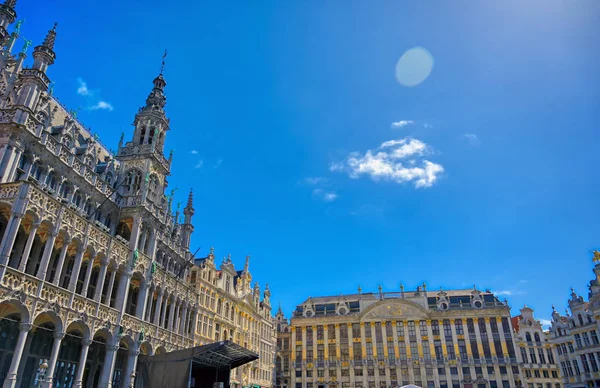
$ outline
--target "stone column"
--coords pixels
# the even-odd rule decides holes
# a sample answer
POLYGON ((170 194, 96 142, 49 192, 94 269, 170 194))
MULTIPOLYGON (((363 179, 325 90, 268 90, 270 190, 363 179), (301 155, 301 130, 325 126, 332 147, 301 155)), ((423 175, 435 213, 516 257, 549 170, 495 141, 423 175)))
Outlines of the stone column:
POLYGON ((188 310, 187 305, 184 305, 183 310, 181 315, 181 319, 179 327, 179 332, 182 336, 186 334, 187 320, 188 322, 187 316, 187 312, 188 310))
MULTIPOLYGON (((116 359, 116 353, 119 348, 118 342, 116 345, 115 343, 106 346, 106 353, 105 358, 100 377, 98 387, 103 388, 107 388, 112 387, 112 376, 114 368, 114 364, 116 359)), ((117 339, 112 340, 114 341, 118 341, 118 336, 117 339)))
MULTIPOLYGON (((192 313, 191 330, 187 333, 190 333, 192 338, 195 338, 197 327, 198 316, 198 312, 194 310, 192 313)), ((243 341, 241 341, 241 344, 243 344, 243 341)))
POLYGON ((68 290, 73 292, 76 291, 76 288, 83 259, 83 256, 87 249, 87 247, 82 246, 77 252, 74 262, 74 266, 71 275, 70 281, 68 286, 68 290))
POLYGON ((148 232, 146 228, 143 228, 141 232, 141 234, 138 247, 141 252, 145 254, 146 254, 146 251, 144 249, 147 237, 148 232))
POLYGON ((48 363, 48 368, 46 371, 46 373, 41 385, 42 388, 51 388, 53 384, 54 373, 62 341, 65 335, 65 332, 54 332, 54 341, 49 362, 48 363))
MULTIPOLYGON (((167 319, 166 315, 168 302, 171 297, 167 297, 163 299, 162 316, 160 322, 160 326, 164 328, 167 328, 167 323, 166 319, 167 319)), ((173 310, 173 307, 171 303, 171 308, 169 309, 173 310)))
POLYGON ((150 233, 150 241, 147 254, 152 261, 156 261, 155 255, 156 257, 157 238, 155 229, 153 228, 150 233))
POLYGON ((82 346, 80 355, 79 362, 76 373, 73 387, 78 388, 82 388, 82 383, 85 366, 90 345, 93 341, 89 339, 82 340, 82 346))
POLYGON ((96 287, 95 291, 95 295, 93 297, 94 301, 101 302, 101 298, 105 281, 108 267, 108 259, 106 256, 101 262, 101 267, 96 287))
POLYGON ((121 316, 123 314, 127 299, 129 290, 130 282, 131 278, 133 274, 130 269, 126 269, 126 270, 122 272, 120 277, 117 291, 115 308, 120 311, 121 316))
POLYGON ((173 327, 174 321, 174 316, 177 304, 177 301, 174 297, 173 300, 171 304, 171 308, 170 308, 168 324, 164 326, 170 331, 172 331, 174 326, 173 327))
POLYGON ((41 261, 40 266, 36 275, 37 278, 44 280, 46 279, 47 270, 51 256, 53 251, 56 238, 58 235, 58 231, 52 231, 48 238, 44 247, 44 250, 41 261))
POLYGON ((94 258, 90 257, 88 261, 88 264, 84 280, 84 282, 81 293, 82 296, 87 297, 88 287, 89 289, 89 284, 94 263, 94 258))
POLYGON ((149 292, 151 285, 151 281, 144 279, 144 283, 140 285, 140 291, 138 297, 138 301, 136 309, 136 317, 137 317, 143 320, 147 301, 147 296, 149 292))
POLYGON ((11 362, 8 372, 3 384, 3 388, 12 388, 16 387, 18 371, 24 348, 26 342, 27 336, 33 325, 29 323, 20 323, 19 326, 19 334, 11 362))
POLYGON ((63 246, 62 246, 57 265, 57 269, 55 273, 54 278, 52 282, 55 285, 59 285, 60 280, 64 263, 68 249, 68 247, 70 244, 71 240, 67 238, 63 241, 63 246))
POLYGON ((32 224, 21 259, 20 263, 17 269, 22 272, 25 272, 26 267, 34 240, 38 229, 41 223, 37 222, 32 224))
POLYGON ((12 213, 7 225, 2 241, 0 244, 0 265, 7 264, 16 238, 21 221, 24 215, 16 213, 12 213))
POLYGON ((182 302, 180 299, 176 305, 176 309, 175 314, 172 331, 176 332, 177 333, 178 332, 181 321, 181 310, 182 302))
POLYGON ((110 303, 114 286, 114 282, 118 271, 118 268, 116 268, 112 271, 110 281, 109 279, 108 289, 106 297, 105 304, 110 307, 110 303))
POLYGON ((142 223, 141 216, 140 218, 139 216, 134 218, 132 228, 130 242, 130 248, 132 251, 138 248, 138 240, 139 240, 142 223))
POLYGON ((149 296, 148 294, 147 309, 144 315, 143 320, 150 322, 151 315, 152 309, 154 302, 154 289, 153 285, 150 289, 149 296))
MULTIPOLYGON (((153 323, 154 324, 158 326, 160 323, 161 310, 163 302, 163 298, 164 292, 162 288, 158 292, 157 296, 155 312, 154 316, 153 323)), ((150 318, 151 310, 148 317, 149 318, 150 318)))
POLYGON ((140 351, 139 344, 135 341, 133 348, 129 351, 126 368, 123 373, 123 379, 122 388, 133 388, 135 381, 135 369, 140 351))

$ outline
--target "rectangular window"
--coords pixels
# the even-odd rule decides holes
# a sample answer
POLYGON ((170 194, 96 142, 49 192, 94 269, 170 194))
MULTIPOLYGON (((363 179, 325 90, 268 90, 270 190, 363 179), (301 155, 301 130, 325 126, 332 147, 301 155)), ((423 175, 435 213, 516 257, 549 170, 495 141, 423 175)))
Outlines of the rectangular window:
POLYGON ((318 325, 317 328, 317 340, 324 340, 324 329, 323 325, 318 325))
POLYGON ((319 362, 323 362, 324 360, 324 354, 325 354, 324 350, 324 346, 323 344, 319 344, 318 346, 317 344, 317 359, 319 362))
POLYGON ((538 352, 539 358, 541 364, 546 364, 546 359, 545 355, 544 350, 543 348, 538 348, 538 352))
POLYGON ((591 367, 593 372, 598 372, 598 366, 595 358, 593 353, 590 353, 588 356, 590 361, 591 367))
POLYGON ((451 339, 452 335, 450 323, 450 322, 448 319, 444 319, 446 320, 443 320, 443 325, 444 335, 446 338, 450 337, 451 339))
POLYGON ((582 335, 584 346, 590 346, 590 340, 587 332, 583 332, 582 335))
POLYGON ((296 331, 296 341, 302 341, 302 333, 301 328, 297 328, 296 331))
POLYGON ((402 337, 406 334, 404 334, 404 329, 403 322, 399 321, 397 321, 396 324, 397 335, 398 337, 402 337))
POLYGON ((365 337, 368 338, 372 338, 371 326, 370 323, 367 322, 364 327, 365 331, 365 337))
POLYGON ((535 348, 530 348, 529 351, 530 355, 531 363, 536 364, 537 362, 537 357, 535 352, 535 348))
POLYGON ((491 357, 491 351, 489 341, 488 343, 487 338, 486 338, 481 342, 484 353, 484 357, 487 359, 490 359, 491 357))
POLYGON ((394 347, 394 343, 392 342, 388 342, 387 345, 388 358, 390 361, 394 361, 395 359, 394 347))
POLYGON ((457 335, 463 335, 464 333, 462 319, 456 319, 455 322, 455 330, 457 335))
POLYGON ((388 321, 386 322, 385 323, 385 332, 386 330, 385 336, 388 337, 393 337, 393 335, 392 322, 388 321))
POLYGON ((583 347, 582 346, 582 343, 580 334, 576 334, 574 335, 575 337, 576 347, 579 348, 583 347))
POLYGON ((410 345, 411 357, 413 359, 418 359, 419 357, 417 343, 416 341, 410 341, 410 345))
POLYGON ((416 335, 415 322, 413 321, 408 321, 408 334, 410 339, 416 339, 416 335))
POLYGON ((495 374, 495 369, 492 365, 491 367, 487 367, 487 370, 488 374, 495 374))
POLYGON ((383 341, 382 327, 381 322, 376 322, 375 325, 375 338, 378 343, 384 342, 383 341))
POLYGON ((427 340, 423 340, 422 342, 423 354, 423 358, 426 360, 430 360, 431 358, 431 354, 430 350, 429 341, 427 340))
POLYGON ((548 370, 544 370, 543 369, 542 374, 544 378, 549 378, 550 376, 549 372, 548 370))
POLYGON ((447 338, 446 343, 447 354, 449 359, 455 359, 456 357, 455 349, 453 343, 451 339, 449 341, 447 338))
POLYGON ((337 357, 336 356, 336 345, 334 344, 328 344, 328 351, 329 361, 335 361, 337 357))
POLYGON ((379 371, 379 376, 385 376, 386 374, 385 369, 380 368, 379 371))
POLYGON ((467 327, 469 335, 475 335, 475 332, 473 319, 469 318, 467 320, 467 327))
POLYGON ((571 342, 568 343, 569 353, 574 353, 574 350, 573 343, 571 342))
POLYGON ((360 342, 355 342, 357 343, 353 343, 353 358, 356 362, 357 361, 362 359, 362 346, 360 342))
POLYGON ((442 345, 440 340, 434 340, 434 348, 437 361, 438 360, 443 360, 443 356, 442 345))
POLYGON ((403 343, 401 344, 399 344, 399 359, 402 360, 406 360, 407 358, 407 353, 406 348, 403 343))
POLYGON ((579 365, 576 359, 575 359, 571 361, 573 362, 573 367, 574 369, 575 375, 579 376, 581 373, 579 367, 579 365))
POLYGON ((340 324, 339 328, 340 334, 340 342, 342 342, 345 340, 347 343, 348 339, 348 325, 346 324, 340 324))
POLYGON ((329 324, 327 328, 328 335, 328 339, 336 339, 336 336, 335 327, 333 324, 329 324))
POLYGON ((587 362, 587 358, 585 354, 583 354, 579 357, 581 357, 582 366, 584 370, 584 373, 589 373, 590 371, 590 370, 589 366, 587 362))
POLYGON ((362 368, 358 368, 354 370, 355 377, 356 376, 363 376, 363 370, 362 368))
POLYGON ((524 363, 528 363, 527 351, 526 351, 525 347, 522 347, 520 348, 522 360, 524 363))
POLYGON ((466 360, 468 357, 467 351, 466 344, 464 339, 459 339, 458 341, 459 355, 461 359, 466 360))
POLYGON ((341 376, 344 377, 348 377, 350 375, 349 370, 350 369, 342 369, 341 372, 341 376))
POLYGON ((446 369, 443 367, 439 368, 438 369, 438 373, 440 376, 445 375, 446 375, 446 369))
POLYGON ((473 356, 474 359, 479 359, 480 357, 479 353, 478 344, 474 337, 471 337, 470 343, 471 345, 471 349, 473 356))
POLYGON ((499 368, 501 376, 502 375, 506 375, 507 373, 507 368, 504 366, 500 366, 499 368))
POLYGON ((427 325, 426 321, 422 320, 418 322, 420 323, 419 324, 420 334, 422 337, 428 335, 427 325))
POLYGON ((360 339, 361 337, 361 333, 360 324, 358 323, 353 323, 352 326, 352 337, 356 339, 360 339))
POLYGON ((432 328, 432 335, 440 335, 439 322, 440 321, 434 320, 433 320, 431 324, 432 328))
POLYGON ((484 318, 478 318, 478 324, 480 333, 483 338, 487 331, 484 318))
POLYGON ((493 334, 497 334, 498 332, 498 328, 497 321, 495 317, 491 317, 493 318, 490 318, 490 325, 491 331, 493 334))
POLYGON ((534 369, 534 376, 535 378, 539 378, 541 377, 540 372, 540 371, 536 369, 535 371, 534 369))
POLYGON ((591 338, 592 342, 594 345, 598 345, 599 343, 599 342, 596 330, 593 330, 589 333, 591 333, 591 338))
POLYGON ((470 376, 470 368, 468 367, 463 367, 462 370, 463 376, 470 376))

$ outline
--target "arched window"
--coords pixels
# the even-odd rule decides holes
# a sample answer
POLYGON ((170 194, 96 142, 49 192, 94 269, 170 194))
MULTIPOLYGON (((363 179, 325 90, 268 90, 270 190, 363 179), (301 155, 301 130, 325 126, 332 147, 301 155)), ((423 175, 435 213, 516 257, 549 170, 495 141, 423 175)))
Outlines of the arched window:
POLYGON ((578 314, 578 318, 580 326, 583 326, 584 324, 583 318, 581 314, 578 314))
POLYGON ((141 172, 137 170, 129 170, 126 176, 126 180, 125 185, 127 192, 127 194, 132 195, 134 195, 139 191, 141 182, 141 172))
POLYGON ((59 194, 62 198, 67 199, 70 195, 72 191, 72 190, 68 183, 64 182, 61 186, 59 194))
POLYGON ((36 162, 32 164, 30 172, 30 176, 39 181, 41 176, 43 172, 43 168, 41 166, 39 162, 36 162))
POLYGON ((155 128, 151 128, 148 135, 148 144, 152 144, 154 135, 156 130, 155 128))
POLYGON ((48 177, 46 181, 47 181, 47 185, 50 189, 55 190, 56 190, 57 182, 56 176, 54 173, 50 173, 48 177))
POLYGON ((77 190, 73 197, 73 203, 78 207, 82 207, 83 203, 83 198, 79 190, 77 190))
POLYGON ((540 343, 541 341, 539 334, 537 332, 535 333, 534 334, 534 338, 536 343, 540 343))
POLYGON ((158 179, 156 175, 151 175, 149 180, 149 184, 148 189, 149 190, 148 195, 149 198, 154 201, 154 200, 158 199, 157 190, 158 192, 158 183, 159 185, 158 179))
POLYGON ((105 177, 105 181, 110 184, 112 183, 113 179, 113 174, 111 172, 107 172, 105 177))
POLYGON ((146 134, 146 127, 142 127, 140 133, 139 145, 144 143, 144 139, 146 134))
POLYGON ((532 342, 532 338, 530 333, 528 331, 526 334, 526 341, 528 342, 532 342))

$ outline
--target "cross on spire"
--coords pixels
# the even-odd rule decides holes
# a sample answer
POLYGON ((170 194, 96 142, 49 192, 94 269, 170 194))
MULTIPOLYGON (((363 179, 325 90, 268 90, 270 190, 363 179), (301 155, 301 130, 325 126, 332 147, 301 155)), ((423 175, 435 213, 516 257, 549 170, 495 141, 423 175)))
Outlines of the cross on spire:
POLYGON ((163 74, 164 69, 165 65, 165 60, 168 53, 166 49, 165 49, 164 53, 162 57, 162 62, 161 67, 160 74, 163 74))

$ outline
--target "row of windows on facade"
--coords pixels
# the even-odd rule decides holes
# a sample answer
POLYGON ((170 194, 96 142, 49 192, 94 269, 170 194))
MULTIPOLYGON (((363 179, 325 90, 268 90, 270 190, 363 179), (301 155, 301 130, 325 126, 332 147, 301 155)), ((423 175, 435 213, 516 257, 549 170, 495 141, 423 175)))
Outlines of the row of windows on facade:
POLYGON ((545 348, 538 348, 536 353, 536 348, 532 347, 529 348, 529 353, 525 347, 520 347, 522 361, 525 363, 538 364, 538 360, 540 364, 555 364, 554 356, 551 348, 543 349, 545 348))
MULTIPOLYGON (((584 321, 583 315, 579 313, 577 316, 577 320, 573 316, 569 321, 569 326, 572 328, 579 326, 579 327, 594 323, 594 322, 591 315, 586 315, 586 319, 584 321), (578 325, 576 323, 577 321, 578 325)), ((570 334, 565 330, 559 327, 556 331, 556 336, 562 336, 570 334)))
POLYGON ((533 370, 525 369, 527 370, 524 370, 526 378, 551 378, 555 379, 559 378, 558 371, 556 370, 545 370, 547 369, 541 370, 537 369, 533 370))
MULTIPOLYGON (((461 388, 462 385, 460 380, 453 380, 449 381, 441 381, 437 382, 433 380, 426 381, 426 385, 423 385, 423 381, 417 380, 413 381, 414 384, 420 387, 435 388, 437 387, 442 388, 461 388)), ((371 388, 376 388, 377 386, 375 381, 368 381, 366 385, 361 382, 341 382, 339 385, 342 388, 364 388, 362 387, 371 388)), ((476 388, 510 388, 511 386, 510 380, 501 380, 500 383, 495 380, 489 381, 489 386, 486 384, 477 384, 476 388)), ((305 382, 307 383, 296 382, 295 387, 298 388, 318 388, 325 385, 321 383, 305 382)), ((379 381, 379 388, 386 388, 390 385, 385 381, 379 381)), ((398 380, 392 380, 390 386, 396 386, 400 385, 398 380)), ((410 380, 405 380, 400 383, 404 386, 411 384, 410 380)), ((338 384, 334 383, 328 383, 327 386, 332 388, 337 386, 338 384)), ((556 388, 560 388, 560 384, 556 384, 556 388)), ((546 388, 552 388, 551 385, 546 388)))
MULTIPOLYGON (((578 333, 574 335, 576 347, 577 349, 581 349, 585 347, 599 345, 600 343, 596 330, 592 330, 587 332, 578 333)), ((567 347, 570 353, 574 353, 573 342, 567 342, 556 345, 559 355, 567 354, 567 347)))
MULTIPOLYGON (((583 373, 598 372, 600 363, 600 352, 592 352, 588 353, 579 355, 582 368, 583 366, 583 373)), ((570 377, 577 376, 581 375, 581 370, 579 366, 578 360, 574 358, 575 359, 562 361, 560 363, 563 372, 563 376, 570 377)))
MULTIPOLYGON (((430 327, 433 335, 441 335, 442 332, 445 337, 452 337, 452 325, 450 319, 444 319, 442 322, 442 331, 438 320, 432 320, 430 326, 424 320, 418 321, 419 332, 421 336, 428 336, 428 328, 430 327)), ((404 321, 396 321, 396 327, 397 335, 404 338, 406 332, 410 338, 416 338, 417 325, 415 321, 406 321, 406 331, 404 321)), ((484 318, 475 319, 467 318, 466 325, 468 334, 475 335, 475 321, 476 319, 480 334, 487 334, 487 327, 484 318)), ((393 330, 392 321, 386 321, 383 326, 381 322, 375 322, 375 337, 376 341, 383 341, 383 336, 382 327, 385 326, 386 335, 391 337, 393 330)), ((327 327, 328 339, 336 339, 335 326, 331 324, 326 326, 320 324, 316 328, 316 332, 317 340, 324 340, 324 335, 325 327, 327 327)), ((454 326, 457 335, 461 335, 465 334, 463 319, 454 319, 454 326)), ((361 338, 361 327, 360 323, 351 323, 352 338, 361 338)), ((501 318, 502 329, 506 337, 510 337, 511 333, 510 326, 507 318, 501 318)), ((499 329, 497 319, 489 317, 491 334, 499 334, 499 329)), ((340 338, 344 339, 348 338, 348 324, 340 324, 340 338)), ((309 325, 306 329, 306 339, 307 343, 313 340, 313 328, 309 325)), ((368 323, 364 325, 365 337, 372 338, 372 332, 371 325, 368 323)), ((302 330, 298 327, 296 330, 296 341, 302 341, 302 330)))
MULTIPOLYGON (((344 368, 339 371, 341 377, 350 377, 352 371, 354 377, 360 377, 364 376, 371 377, 375 377, 375 371, 377 371, 379 377, 384 377, 388 376, 393 380, 397 378, 397 368, 387 368, 367 368, 366 371, 362 368, 356 368, 352 369, 344 368)), ((413 371, 415 376, 420 375, 423 373, 428 376, 433 376, 436 371, 438 376, 446 376, 448 372, 450 376, 455 376, 459 375, 459 368, 457 367, 450 367, 448 371, 443 367, 435 368, 428 366, 424 367, 414 366, 413 371)), ((311 370, 302 370, 298 369, 295 372, 295 378, 305 378, 309 379, 315 377, 320 378, 324 378, 327 371, 329 378, 337 377, 337 369, 318 369, 316 374, 311 370)), ((475 376, 483 376, 484 369, 489 376, 496 376, 496 369, 493 365, 485 368, 476 365, 473 369, 475 376)), ((472 371, 470 367, 462 367, 461 370, 463 377, 472 377, 472 371)), ((499 366, 498 371, 500 375, 508 375, 509 369, 505 366, 499 366)), ((409 371, 408 365, 400 368, 401 375, 407 376, 409 371)), ((512 366, 510 370, 512 371, 514 375, 518 375, 519 371, 518 366, 512 366)), ((289 371, 284 368, 284 371, 289 371)))

